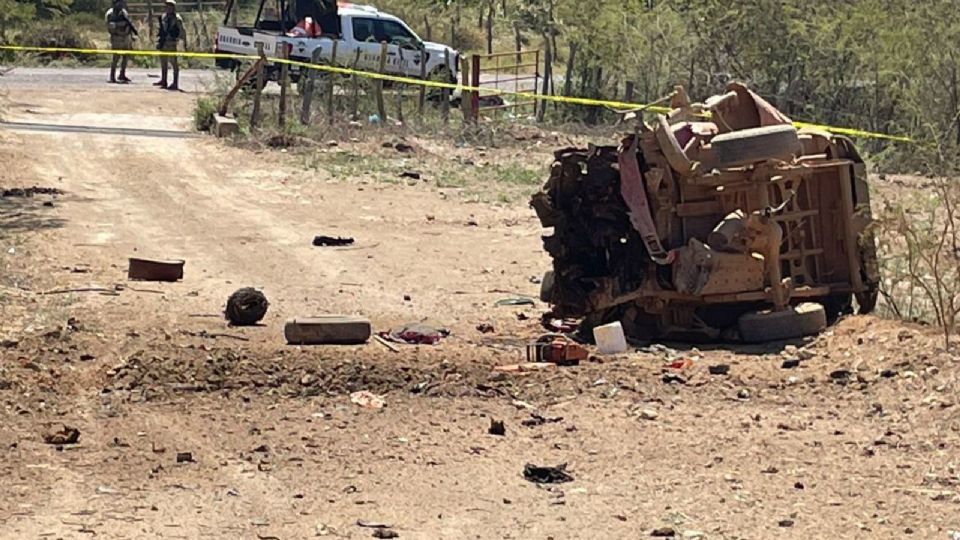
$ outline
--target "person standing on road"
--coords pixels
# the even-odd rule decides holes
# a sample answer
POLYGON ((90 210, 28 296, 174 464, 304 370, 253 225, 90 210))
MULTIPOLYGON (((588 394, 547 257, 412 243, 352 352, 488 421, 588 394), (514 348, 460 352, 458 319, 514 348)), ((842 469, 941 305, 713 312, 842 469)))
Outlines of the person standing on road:
MULTIPOLYGON (((165 0, 165 13, 160 21, 157 49, 162 52, 177 52, 179 41, 183 40, 185 50, 187 46, 186 34, 182 18, 176 12, 176 0, 165 0)), ((160 81, 153 85, 170 90, 179 91, 179 67, 177 55, 161 56, 161 67, 162 73, 160 81), (167 75, 170 64, 173 69, 173 78, 172 83, 168 85, 167 75)))
MULTIPOLYGON (((111 8, 106 12, 105 20, 110 37, 111 46, 113 50, 123 51, 132 49, 132 42, 137 32, 129 17, 124 0, 114 0, 111 8)), ((132 81, 125 75, 128 61, 127 55, 114 54, 112 58, 109 82, 126 84, 132 81), (119 62, 120 68, 119 78, 116 77, 116 70, 119 62)))

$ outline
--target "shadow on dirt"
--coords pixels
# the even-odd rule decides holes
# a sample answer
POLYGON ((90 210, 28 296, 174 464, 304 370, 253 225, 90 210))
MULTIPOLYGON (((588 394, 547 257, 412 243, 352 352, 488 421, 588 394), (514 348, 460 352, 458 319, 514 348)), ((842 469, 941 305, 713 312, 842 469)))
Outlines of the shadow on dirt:
POLYGON ((61 228, 66 224, 66 220, 53 215, 53 209, 57 203, 55 199, 45 194, 36 196, 32 195, 14 195, 0 197, 0 238, 11 234, 61 228))

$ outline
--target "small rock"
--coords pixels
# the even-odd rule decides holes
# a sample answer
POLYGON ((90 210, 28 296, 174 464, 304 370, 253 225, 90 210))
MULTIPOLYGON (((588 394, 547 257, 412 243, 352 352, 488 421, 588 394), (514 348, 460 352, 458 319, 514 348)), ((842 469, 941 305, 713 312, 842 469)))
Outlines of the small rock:
POLYGON ((805 485, 801 482, 795 482, 794 487, 795 489, 799 490, 803 490, 805 489, 805 485))
POLYGON ((685 378, 677 374, 671 373, 665 373, 662 377, 662 382, 666 384, 679 384, 683 385, 687 382, 685 378))
POLYGON ((301 385, 305 386, 309 386, 314 380, 313 376, 309 374, 305 374, 301 379, 300 381, 301 385))
POLYGON ((659 413, 655 410, 651 409, 645 409, 640 412, 640 418, 644 420, 652 421, 657 419, 659 417, 659 413))
POLYGON ((892 378, 897 376, 897 371, 892 369, 885 369, 881 371, 880 376, 884 378, 892 378))
POLYGON ((373 538, 384 539, 391 539, 400 537, 399 533, 391 529, 383 528, 378 528, 373 531, 372 536, 373 538))
POLYGON ((691 530, 683 532, 683 538, 694 539, 699 539, 705 537, 705 533, 701 531, 691 530))
POLYGON ((491 419, 491 423, 488 432, 490 435, 499 436, 506 436, 506 431, 504 421, 491 419))
POLYGON ((836 370, 830 373, 830 378, 837 381, 844 381, 850 378, 851 374, 850 370, 840 369, 841 370, 836 370))
POLYGON ((654 530, 650 533, 652 537, 665 538, 672 538, 676 536, 676 532, 673 528, 669 527, 663 527, 654 530))
POLYGON ((76 428, 64 425, 60 431, 44 435, 43 439, 45 443, 53 445, 60 445, 75 444, 79 441, 80 435, 80 431, 76 428))
POLYGON ((193 457, 191 452, 177 452, 176 457, 176 463, 194 463, 195 461, 193 457))
POLYGON ((738 399, 745 400, 747 400, 751 398, 751 394, 749 390, 744 388, 739 390, 737 395, 738 399))
POLYGON ((790 519, 783 519, 778 522, 778 526, 782 528, 788 528, 793 527, 794 523, 795 524, 794 520, 790 519))
POLYGON ((487 323, 482 323, 477 325, 476 329, 480 332, 484 334, 496 333, 495 327, 491 324, 487 323))
POLYGON ((711 375, 716 375, 720 376, 728 374, 730 370, 730 366, 726 364, 719 364, 717 365, 712 365, 708 367, 708 370, 711 375))
POLYGON ((794 369, 800 366, 801 362, 799 358, 791 358, 783 361, 782 365, 782 369, 794 369))

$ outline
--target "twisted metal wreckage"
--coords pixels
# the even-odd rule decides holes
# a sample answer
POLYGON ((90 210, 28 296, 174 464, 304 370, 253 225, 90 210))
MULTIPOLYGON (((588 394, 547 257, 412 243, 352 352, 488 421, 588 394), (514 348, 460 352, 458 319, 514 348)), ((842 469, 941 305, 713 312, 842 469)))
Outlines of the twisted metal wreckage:
POLYGON ((740 83, 731 83, 724 94, 693 104, 680 87, 671 98, 672 112, 649 125, 639 122, 637 133, 625 137, 619 147, 607 146, 559 150, 547 184, 530 201, 547 232, 543 243, 554 264, 543 280, 542 299, 554 305, 553 316, 584 318, 584 329, 619 320, 629 336, 640 339, 655 338, 762 341, 792 338, 817 333, 839 315, 853 312, 853 297, 861 314, 873 311, 877 301, 879 274, 864 162, 849 138, 795 127, 787 117, 740 83))

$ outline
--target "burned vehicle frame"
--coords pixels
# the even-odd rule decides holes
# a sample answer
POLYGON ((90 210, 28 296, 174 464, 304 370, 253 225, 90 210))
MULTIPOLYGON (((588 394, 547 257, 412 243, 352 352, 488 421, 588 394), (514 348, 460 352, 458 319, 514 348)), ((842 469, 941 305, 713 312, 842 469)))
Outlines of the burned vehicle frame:
POLYGON ((732 82, 725 93, 694 104, 678 86, 671 99, 671 112, 647 124, 637 119, 637 129, 618 145, 558 150, 548 182, 530 201, 545 229, 544 245, 554 264, 543 280, 541 297, 553 305, 553 316, 584 318, 584 329, 620 320, 628 336, 638 339, 732 340, 761 341, 793 338, 822 331, 828 321, 853 310, 855 300, 860 313, 872 312, 877 300, 879 276, 865 164, 850 139, 825 132, 795 128, 789 119, 742 84, 732 82))

